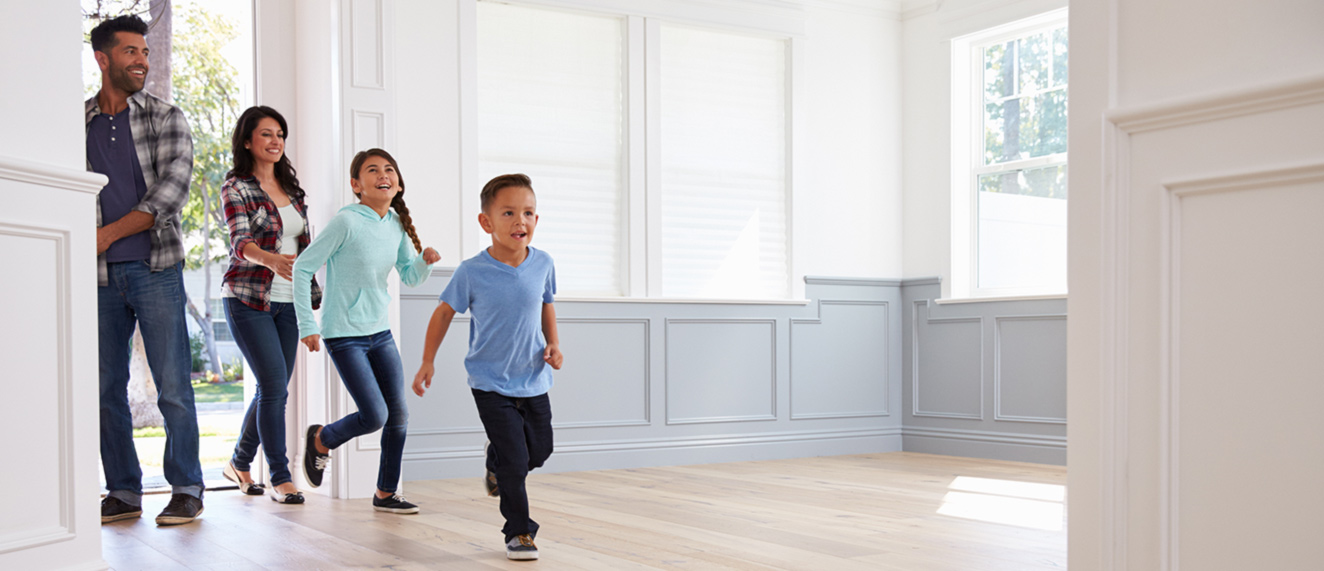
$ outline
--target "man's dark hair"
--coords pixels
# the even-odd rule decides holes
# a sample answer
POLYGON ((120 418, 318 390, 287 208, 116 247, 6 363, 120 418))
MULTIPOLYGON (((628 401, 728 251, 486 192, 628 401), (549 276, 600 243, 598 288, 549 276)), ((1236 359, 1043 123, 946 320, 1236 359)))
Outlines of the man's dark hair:
POLYGON ((130 32, 144 36, 148 34, 148 24, 136 15, 123 15, 103 21, 92 30, 90 36, 90 42, 94 51, 104 52, 117 46, 116 32, 130 32))

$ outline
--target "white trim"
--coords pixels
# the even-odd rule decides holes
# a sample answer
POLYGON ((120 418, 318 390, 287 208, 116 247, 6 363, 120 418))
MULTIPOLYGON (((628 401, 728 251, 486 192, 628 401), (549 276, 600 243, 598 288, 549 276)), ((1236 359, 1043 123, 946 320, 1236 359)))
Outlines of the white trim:
POLYGON ((108 181, 105 175, 84 170, 77 170, 50 164, 12 157, 0 156, 0 179, 7 179, 22 183, 32 184, 92 194, 98 194, 108 181))
POLYGON ((805 36, 804 9, 799 0, 517 0, 522 4, 628 16, 640 16, 652 19, 662 19, 672 22, 740 30, 788 36, 805 36))
POLYGON ((1128 134, 1167 129, 1300 106, 1324 103, 1324 73, 1276 82, 1268 82, 1254 86, 1173 99, 1165 101, 1110 110, 1105 113, 1106 120, 1128 134))
POLYGON ((1057 300, 1067 300, 1069 296, 1065 293, 1056 293, 1054 294, 1026 295, 989 296, 977 297, 945 298, 932 300, 939 305, 997 302, 1034 301, 1057 300))
POLYGON ((1159 371, 1161 460, 1160 465, 1160 528, 1162 564, 1172 571, 1180 570, 1181 509, 1180 492, 1181 452, 1181 325, 1182 199, 1210 194, 1260 190, 1266 187, 1283 186, 1324 180, 1324 161, 1305 164, 1246 170, 1231 174, 1163 182, 1162 213, 1160 220, 1160 284, 1162 293, 1159 301, 1160 332, 1159 371))

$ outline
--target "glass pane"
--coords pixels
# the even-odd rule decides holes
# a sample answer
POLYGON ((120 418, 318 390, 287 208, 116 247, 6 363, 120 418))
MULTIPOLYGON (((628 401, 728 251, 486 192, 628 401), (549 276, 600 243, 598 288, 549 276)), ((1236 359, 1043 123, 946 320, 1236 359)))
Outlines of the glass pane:
POLYGON ((1058 199, 1067 199, 1067 165, 1055 165, 1046 167, 983 175, 979 177, 978 188, 981 193, 1013 194, 1058 199))
POLYGON ((1008 156, 1008 152, 1013 151, 1017 153, 1016 158, 1029 158, 1067 152, 1067 93, 1064 88, 1034 96, 1021 99, 1020 112, 1020 125, 1017 133, 1019 148, 1013 149, 1004 149, 1003 157, 1008 156))
POLYGON ((1050 53, 1050 40, 1048 31, 1018 40, 1019 78, 1020 92, 1024 93, 1045 90, 1049 85, 1050 53))
MULTIPOLYGON (((528 174, 534 182, 542 224, 534 245, 547 250, 556 260, 561 294, 621 296, 624 292, 625 242, 625 160, 623 22, 618 18, 577 14, 490 2, 478 2, 478 144, 480 185, 496 175, 519 172, 528 174)), ((490 240, 484 233, 477 243, 486 245, 490 240)), ((476 195, 480 188, 463 189, 476 195)))
POLYGON ((979 288, 1040 287, 1065 290, 1067 233, 1066 166, 1051 167, 980 177, 978 197, 978 233, 977 280, 979 288))
MULTIPOLYGON (((1005 103, 987 103, 984 107, 984 166, 1007 160, 1004 156, 1005 128, 1004 121, 1005 103)), ((1012 99, 1016 107, 1020 105, 1018 99, 1012 99)))
POLYGON ((787 148, 786 45, 785 41, 664 25, 661 29, 661 77, 662 295, 669 297, 742 298, 783 298, 789 294, 786 196, 787 148))
POLYGON ((992 45, 983 50, 984 73, 983 71, 985 102, 994 101, 1014 94, 1015 83, 1012 79, 1014 72, 1014 60, 1010 59, 1010 55, 1014 53, 1014 43, 992 45))
POLYGON ((1068 76, 1068 43, 1067 28, 1057 28, 1053 32, 1053 75, 1054 77, 1053 86, 1062 86, 1067 84, 1068 76))

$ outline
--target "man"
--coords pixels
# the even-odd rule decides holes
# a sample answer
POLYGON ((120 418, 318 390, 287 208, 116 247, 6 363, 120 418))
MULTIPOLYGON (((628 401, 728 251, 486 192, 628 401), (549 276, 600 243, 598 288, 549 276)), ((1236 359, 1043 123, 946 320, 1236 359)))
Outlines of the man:
POLYGON ((189 375, 191 361, 185 317, 182 272, 183 251, 180 213, 188 198, 193 156, 189 127, 181 110, 143 91, 148 68, 147 25, 136 16, 123 16, 102 22, 91 32, 91 44, 103 77, 100 92, 85 102, 87 169, 107 175, 109 182, 98 195, 98 281, 101 454, 108 492, 101 509, 102 523, 141 517, 142 474, 132 437, 132 420, 127 398, 131 338, 136 321, 142 334, 147 360, 159 393, 158 404, 165 421, 167 435, 164 456, 164 475, 173 488, 171 500, 155 521, 159 526, 189 523, 202 513, 203 478, 199 461, 199 431, 189 375))

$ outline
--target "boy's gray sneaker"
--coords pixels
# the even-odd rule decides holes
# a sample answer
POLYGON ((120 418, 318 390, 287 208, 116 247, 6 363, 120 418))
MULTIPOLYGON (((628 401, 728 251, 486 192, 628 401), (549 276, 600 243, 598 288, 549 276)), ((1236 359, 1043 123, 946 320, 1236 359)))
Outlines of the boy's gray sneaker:
POLYGON ((523 534, 511 539, 507 544, 507 558, 511 560, 537 560, 539 557, 539 553, 531 535, 527 534, 523 534))
POLYGON ((489 470, 485 472, 484 483, 487 495, 491 497, 499 497, 500 494, 496 478, 494 473, 489 470))

